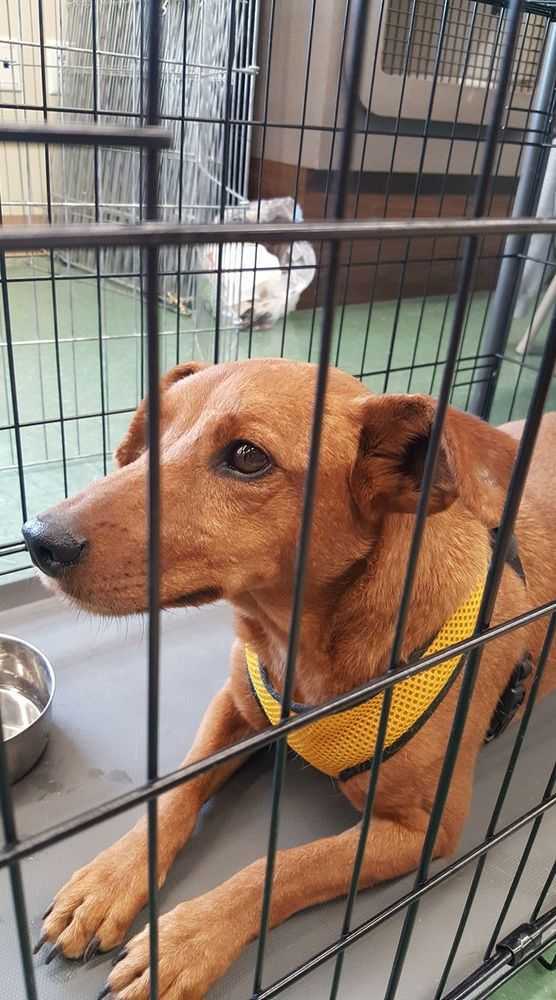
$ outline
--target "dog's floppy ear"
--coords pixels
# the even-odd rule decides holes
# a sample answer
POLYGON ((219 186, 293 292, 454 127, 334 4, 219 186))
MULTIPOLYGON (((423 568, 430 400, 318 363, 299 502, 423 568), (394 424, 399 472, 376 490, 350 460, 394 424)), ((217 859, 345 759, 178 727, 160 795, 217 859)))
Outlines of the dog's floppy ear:
MULTIPOLYGON (((137 459, 146 450, 146 420, 148 400, 146 396, 138 406, 127 431, 123 439, 116 449, 114 455, 115 462, 118 468, 128 465, 137 459)), ((167 372, 161 380, 160 385, 161 393, 177 382, 204 369, 208 365, 192 361, 179 364, 167 372)))
MULTIPOLYGON (((391 395, 378 397, 369 396, 359 400, 357 418, 361 428, 358 453, 351 477, 352 495, 362 515, 367 516, 374 511, 415 513, 419 499, 424 466, 435 410, 434 400, 424 395, 391 395)), ((451 505, 459 494, 455 464, 451 452, 449 439, 444 432, 437 462, 435 475, 427 513, 433 514, 443 510, 451 505)))

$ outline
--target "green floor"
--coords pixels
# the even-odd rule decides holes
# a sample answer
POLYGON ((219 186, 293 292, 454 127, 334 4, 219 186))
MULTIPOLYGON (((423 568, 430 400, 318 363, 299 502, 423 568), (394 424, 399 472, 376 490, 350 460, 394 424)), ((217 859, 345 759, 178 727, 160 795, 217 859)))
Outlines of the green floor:
MULTIPOLYGON (((74 492, 103 471, 103 428, 109 456, 129 421, 129 412, 112 414, 102 421, 98 296, 97 280, 59 263, 53 292, 47 256, 12 258, 9 262, 9 302, 25 477, 28 512, 44 509, 68 492, 74 492), (59 342, 60 379, 57 375, 55 332, 59 342), (67 485, 63 478, 62 449, 67 457, 67 485), (60 410, 64 417, 62 441, 60 410)), ((443 368, 442 364, 453 310, 453 300, 436 298, 403 300, 397 318, 395 302, 376 302, 369 316, 368 305, 352 305, 337 314, 333 355, 336 363, 355 375, 365 373, 364 382, 372 391, 437 391, 443 368)), ((107 279, 100 280, 104 410, 133 410, 142 391, 140 295, 107 279)), ((284 327, 281 322, 269 331, 221 333, 221 357, 271 356, 281 354, 294 359, 318 358, 320 311, 303 310, 290 314, 284 327)), ((179 317, 175 309, 160 307, 161 368, 192 357, 213 359, 213 334, 210 316, 179 317)), ((0 547, 18 540, 21 521, 21 505, 13 430, 0 430, 0 547)), ((473 369, 490 299, 484 292, 471 299, 453 402, 462 408, 468 405, 471 380, 481 378, 481 369, 473 369)), ((496 422, 525 415, 535 373, 508 361, 501 368, 492 418, 496 422)), ((13 423, 9 390, 5 331, 0 327, 0 428, 13 423)), ((0 572, 21 566, 25 558, 20 554, 1 558, 0 572)), ((512 330, 511 341, 515 343, 526 327, 523 321, 512 330)), ((556 408, 556 387, 548 405, 556 408)), ((533 367, 538 363, 538 355, 528 358, 533 367)))
MULTIPOLYGON (((543 968, 539 962, 533 961, 520 973, 493 994, 496 1000, 554 1000, 556 996, 556 971, 549 971, 543 968)), ((555 951, 546 952, 546 959, 552 959, 555 951)))

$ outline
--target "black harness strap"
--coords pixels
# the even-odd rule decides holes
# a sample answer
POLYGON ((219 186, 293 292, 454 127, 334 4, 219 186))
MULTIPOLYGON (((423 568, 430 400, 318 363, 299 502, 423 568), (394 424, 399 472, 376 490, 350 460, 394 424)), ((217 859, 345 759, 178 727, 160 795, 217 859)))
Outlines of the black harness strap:
MULTIPOLYGON (((506 562, 516 573, 526 586, 527 582, 525 571, 519 555, 516 536, 512 534, 506 557, 506 562)), ((490 540, 492 548, 494 548, 498 531, 498 527, 490 529, 490 540)))
MULTIPOLYGON (((489 743, 503 732, 510 723, 524 700, 526 692, 524 683, 534 670, 534 665, 530 653, 526 652, 516 665, 506 687, 499 699, 485 737, 485 743, 489 743)), ((516 537, 512 535, 506 558, 506 562, 526 586, 527 582, 525 571, 519 555, 516 537)), ((494 547, 498 531, 498 527, 490 530, 490 539, 492 547, 494 547)))
POLYGON ((507 727, 524 700, 526 694, 524 682, 532 673, 535 668, 530 654, 526 653, 516 666, 504 691, 500 697, 492 717, 490 725, 485 737, 485 743, 489 743, 503 732, 507 727))

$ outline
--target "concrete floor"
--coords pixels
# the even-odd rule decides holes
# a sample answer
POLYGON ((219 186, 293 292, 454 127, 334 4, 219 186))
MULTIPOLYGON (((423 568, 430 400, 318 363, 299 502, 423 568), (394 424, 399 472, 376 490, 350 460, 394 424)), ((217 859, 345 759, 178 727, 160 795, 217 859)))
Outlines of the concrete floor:
MULTIPOLYGON (((22 583, 3 589, 0 629, 34 642, 51 658, 57 677, 53 732, 46 753, 37 767, 13 789, 20 835, 36 832, 129 789, 145 776, 145 706, 146 648, 143 622, 103 623, 75 613, 51 598, 26 603, 36 595, 36 584, 22 583)), ((197 832, 176 864, 160 898, 162 911, 213 886, 266 851, 271 793, 272 752, 265 751, 245 767, 205 809, 197 832)), ((177 612, 163 615, 161 690, 160 769, 174 769, 189 746, 202 712, 226 675, 231 633, 230 613, 224 605, 193 612, 177 612)), ((423 899, 399 992, 399 1000, 429 1000, 447 954, 472 873, 468 868, 423 899)), ((283 801, 280 841, 283 847, 341 831, 355 822, 355 814, 329 781, 293 758, 289 761, 283 801)), ((41 913, 69 874, 126 830, 133 817, 119 817, 27 860, 22 866, 32 935, 38 936, 41 913)), ((527 831, 511 837, 489 854, 480 892, 454 967, 454 983, 478 964, 527 836, 527 831)), ((338 901, 303 913, 269 935, 264 981, 268 984, 337 938, 344 905, 338 901)), ((519 760, 501 821, 503 825, 539 801, 554 759, 554 697, 537 707, 519 760)), ((351 1000, 368 1000, 382 995, 400 929, 400 918, 386 923, 347 952, 340 995, 351 1000)), ((48 968, 38 960, 36 966, 40 1000, 93 1000, 109 970, 109 958, 99 957, 87 967, 57 959, 48 968)), ((480 754, 472 813, 459 847, 463 853, 482 839, 515 732, 511 730, 480 754)), ((507 921, 507 931, 526 918, 551 865, 556 834, 556 814, 549 811, 507 921)), ((7 875, 0 872, 0 962, 5 1000, 24 1000, 7 875)), ((251 946, 210 995, 209 1000, 245 1000, 251 993, 255 946, 251 946)), ((356 906, 356 925, 404 893, 413 882, 411 876, 361 894, 356 906)), ((328 963, 286 993, 293 1000, 328 996, 332 967, 328 963)), ((506 986, 503 1000, 554 996, 554 982, 535 969, 530 973, 545 992, 514 993, 506 986)))

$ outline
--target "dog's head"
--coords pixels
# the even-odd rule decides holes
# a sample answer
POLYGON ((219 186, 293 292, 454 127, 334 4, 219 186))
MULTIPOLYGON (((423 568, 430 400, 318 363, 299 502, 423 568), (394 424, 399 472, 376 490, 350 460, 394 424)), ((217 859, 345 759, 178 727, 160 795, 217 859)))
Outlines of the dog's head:
MULTIPOLYGON (((181 364, 166 375, 161 384, 160 452, 161 456, 161 602, 163 606, 197 605, 223 597, 236 603, 253 593, 290 593, 308 457, 316 373, 315 366, 279 360, 254 360, 207 367, 194 363, 181 364)), ((426 396, 370 396, 356 379, 331 369, 324 425, 307 588, 327 588, 366 556, 385 515, 415 512, 435 403, 426 396)), ((24 535, 34 562, 58 590, 94 612, 123 615, 144 610, 147 604, 148 547, 147 510, 147 403, 142 402, 115 454, 116 471, 24 525, 24 535)), ((484 433, 491 432, 508 442, 512 458, 514 445, 507 437, 466 415, 452 413, 439 456, 429 514, 445 510, 465 491, 466 468, 478 434, 481 464, 489 470, 476 494, 481 500, 488 489, 502 492, 509 468, 498 443, 491 462, 485 452, 484 433), (463 437, 457 420, 465 422, 463 437)))

